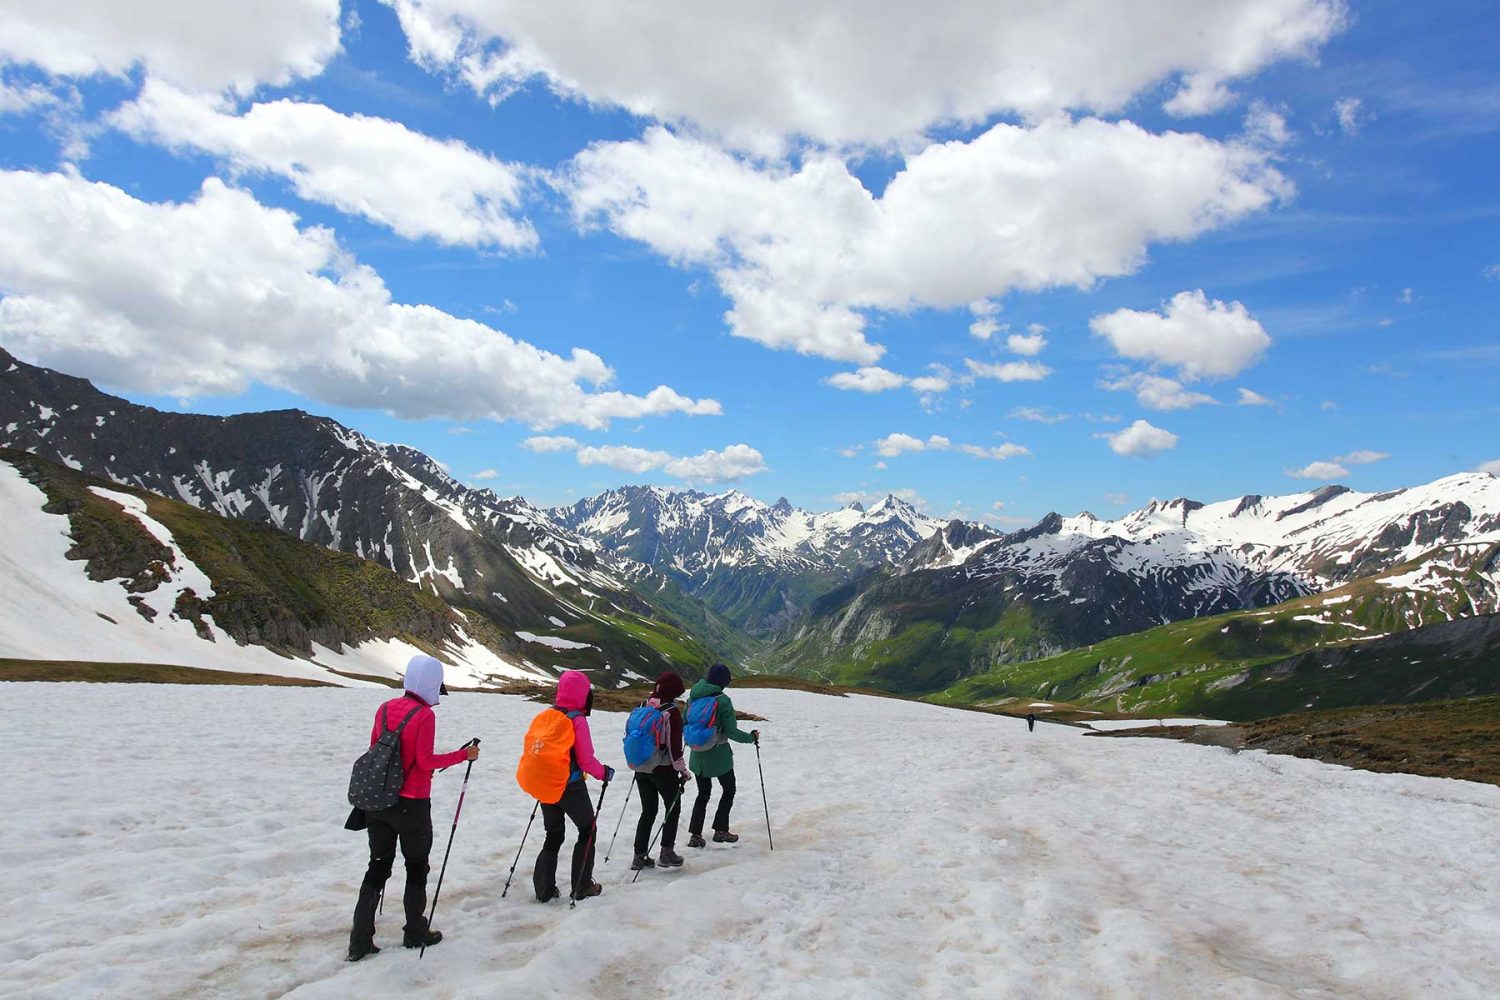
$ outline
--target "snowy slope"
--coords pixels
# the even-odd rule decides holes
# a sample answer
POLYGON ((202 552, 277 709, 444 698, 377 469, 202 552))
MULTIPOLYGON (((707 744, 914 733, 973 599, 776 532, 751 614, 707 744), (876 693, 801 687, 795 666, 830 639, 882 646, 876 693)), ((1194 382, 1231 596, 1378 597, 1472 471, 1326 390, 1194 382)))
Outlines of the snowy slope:
MULTIPOLYGON (((741 690, 736 703, 763 716, 765 776, 778 849, 767 851, 753 758, 740 750, 739 845, 690 852, 680 873, 649 872, 629 887, 624 833, 600 875, 605 895, 568 908, 530 902, 523 883, 502 900, 500 891, 530 810, 511 776, 521 733, 538 706, 505 696, 452 696, 438 709, 440 748, 483 736, 436 920, 448 937, 422 960, 398 947, 399 909, 386 908, 376 940, 388 949, 358 966, 342 962, 354 897, 364 864, 363 838, 340 829, 348 762, 366 741, 377 692, 0 684, 15 723, 0 730, 0 751, 28 766, 0 770, 8 821, 0 829, 0 855, 15 878, 0 897, 0 994, 44 998, 103 996, 500 997, 1183 998, 1490 998, 1500 977, 1496 918, 1489 882, 1500 789, 1463 782, 1350 771, 1309 761, 1143 740, 1102 740, 1046 723, 1029 737, 1020 721, 875 698, 834 699, 795 692, 741 690), (122 752, 78 755, 81 738, 122 752), (920 733, 923 739, 869 739, 871 734, 920 733)), ((456 770, 435 780, 434 825, 448 827, 462 775, 456 770)), ((621 715, 594 715, 602 756, 616 761, 621 715)), ((603 812, 609 830, 620 815, 623 788, 609 787, 603 812)), ((522 870, 540 845, 533 829, 522 870)))
MULTIPOLYGON (((163 567, 164 581, 153 590, 134 596, 154 613, 150 621, 133 606, 123 580, 91 581, 84 562, 65 557, 72 546, 67 517, 43 511, 47 496, 9 464, 0 461, 0 520, 7 526, 8 540, 0 549, 0 658, 167 664, 303 678, 339 684, 359 684, 332 671, 396 678, 401 676, 410 657, 422 650, 398 639, 382 639, 346 646, 342 653, 318 647, 312 660, 282 656, 261 645, 240 645, 207 615, 203 620, 211 639, 200 636, 193 623, 174 613, 180 594, 189 590, 202 599, 214 593, 208 577, 188 559, 167 528, 147 515, 145 503, 131 494, 95 487, 95 493, 122 507, 172 553, 172 564, 163 567)), ((490 649, 461 635, 441 650, 454 660, 451 677, 460 685, 477 685, 492 677, 545 679, 549 674, 505 661, 490 649)))

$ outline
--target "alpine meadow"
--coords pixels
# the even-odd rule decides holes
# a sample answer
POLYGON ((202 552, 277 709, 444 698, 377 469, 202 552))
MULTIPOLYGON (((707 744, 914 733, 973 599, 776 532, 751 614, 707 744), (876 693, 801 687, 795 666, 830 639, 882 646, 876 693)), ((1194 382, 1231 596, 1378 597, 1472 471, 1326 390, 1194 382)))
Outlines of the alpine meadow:
POLYGON ((17 0, 0 10, 0 693, 6 697, 0 995, 33 998, 843 998, 1488 1000, 1500 994, 1495 830, 1500 822, 1500 132, 1500 10, 1489 0, 1422 6, 1338 0, 941 0, 937 3, 509 0, 17 0))

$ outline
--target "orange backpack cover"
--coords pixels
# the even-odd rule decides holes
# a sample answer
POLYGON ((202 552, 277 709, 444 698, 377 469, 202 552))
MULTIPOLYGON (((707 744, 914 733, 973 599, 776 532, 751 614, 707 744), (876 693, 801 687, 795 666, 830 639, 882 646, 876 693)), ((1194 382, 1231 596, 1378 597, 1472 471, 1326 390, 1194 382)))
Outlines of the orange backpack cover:
POLYGON ((572 752, 575 736, 571 714, 550 707, 538 714, 528 728, 521 758, 516 775, 518 785, 530 796, 545 804, 554 804, 560 800, 566 788, 572 768, 572 752))

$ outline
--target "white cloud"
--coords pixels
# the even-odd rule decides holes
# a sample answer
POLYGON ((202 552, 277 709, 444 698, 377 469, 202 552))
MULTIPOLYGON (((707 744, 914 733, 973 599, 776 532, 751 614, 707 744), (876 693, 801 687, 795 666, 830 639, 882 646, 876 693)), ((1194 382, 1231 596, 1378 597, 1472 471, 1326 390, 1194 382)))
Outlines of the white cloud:
POLYGON ((1484 279, 1491 280, 1500 279, 1500 263, 1495 263, 1487 266, 1482 270, 1481 275, 1484 279))
POLYGON ((1274 401, 1248 388, 1240 387, 1238 391, 1238 397, 1236 405, 1243 406, 1275 406, 1274 401))
POLYGON ((1286 475, 1294 478, 1320 480, 1325 481, 1346 477, 1350 472, 1347 468, 1334 462, 1326 461, 1315 461, 1299 469, 1286 469, 1286 475))
POLYGON ((1416 298, 1413 288, 1407 287, 1402 289, 1401 293, 1397 297, 1397 302, 1406 305, 1415 304, 1416 298))
POLYGON ((899 0, 826 0, 813 13, 799 0, 710 0, 665 6, 648 0, 620 0, 605 6, 580 0, 527 3, 511 0, 382 0, 397 11, 414 59, 427 67, 455 73, 477 91, 498 100, 538 77, 556 92, 592 103, 612 104, 660 121, 690 120, 745 147, 777 150, 783 137, 800 134, 829 145, 876 143, 919 136, 941 122, 979 122, 1007 112, 1033 121, 1067 109, 1118 113, 1140 92, 1181 75, 1189 95, 1178 99, 1178 108, 1211 106, 1224 81, 1249 76, 1282 59, 1309 57, 1345 23, 1341 0, 1156 0, 1150 7, 1107 0, 1076 0, 1065 5, 1028 2, 944 3, 919 18, 899 0))
POLYGON ((1179 439, 1176 434, 1154 426, 1143 420, 1138 419, 1128 427, 1111 434, 1096 434, 1095 437, 1106 440, 1113 451, 1120 456, 1151 458, 1175 447, 1179 439))
POLYGON ((148 3, 117 0, 11 0, 0 23, 0 63, 30 64, 56 76, 81 77, 104 74, 120 77, 139 67, 147 75, 195 89, 213 91, 231 88, 247 94, 260 84, 285 84, 297 78, 316 76, 340 49, 339 0, 257 0, 253 3, 217 3, 208 8, 197 0, 158 0, 148 3))
POLYGON ((933 435, 924 440, 905 433, 895 432, 874 442, 872 446, 878 454, 888 458, 899 457, 902 453, 933 451, 941 452, 954 451, 978 458, 1002 461, 1007 459, 1032 454, 1028 448, 1011 442, 998 446, 985 446, 970 444, 954 444, 947 436, 933 435))
POLYGON ((968 307, 975 320, 969 325, 969 333, 977 339, 988 340, 1002 328, 1002 324, 995 318, 1001 308, 1000 304, 988 299, 979 299, 970 303, 968 307))
POLYGON ((837 389, 857 391, 865 393, 878 393, 903 387, 908 381, 906 377, 880 367, 868 366, 853 372, 839 372, 824 380, 829 385, 837 389))
POLYGON ((1047 424, 1056 424, 1070 419, 1069 414, 1053 414, 1042 408, 1030 407, 1015 407, 1009 414, 1010 418, 1047 424))
POLYGON ((1046 328, 1038 324, 1031 324, 1028 334, 1010 334, 1007 339, 1007 347, 1013 353, 1031 358, 1038 355, 1045 349, 1048 339, 1044 336, 1046 328))
POLYGON ((254 104, 241 115, 216 99, 192 95, 155 81, 147 81, 138 98, 110 116, 115 125, 140 140, 156 142, 176 151, 196 151, 223 158, 238 171, 275 175, 290 180, 299 197, 370 219, 409 239, 431 238, 443 243, 514 251, 535 248, 538 237, 529 222, 516 215, 526 181, 525 169, 504 163, 454 140, 440 141, 387 119, 341 114, 319 104, 283 100, 254 104))
POLYGON ((1344 97, 1335 101, 1334 110, 1340 130, 1346 135, 1355 135, 1364 123, 1365 119, 1362 113, 1362 99, 1354 97, 1344 97))
POLYGON ((1357 450, 1348 454, 1335 457, 1334 462, 1343 465, 1366 465, 1381 461, 1389 457, 1389 453, 1370 450, 1357 450))
POLYGON ((460 436, 474 433, 473 429, 466 426, 454 426, 447 429, 446 433, 453 436, 460 436))
POLYGON ((473 474, 472 480, 493 480, 498 478, 498 471, 493 469, 486 469, 473 474))
POLYGON ((1476 469, 1477 472, 1500 476, 1500 459, 1487 461, 1480 464, 1476 469))
POLYGON ((965 359, 965 365, 972 377, 997 380, 1002 382, 1039 381, 1052 374, 1052 369, 1038 362, 1026 361, 1015 361, 994 363, 965 359))
POLYGON ((695 456, 675 457, 668 452, 629 446, 590 446, 577 449, 576 458, 583 466, 602 465, 636 475, 660 469, 676 477, 690 482, 713 483, 735 481, 767 470, 762 454, 758 450, 743 444, 734 444, 720 451, 707 450, 695 456))
POLYGON ((920 395, 929 396, 946 392, 952 385, 942 366, 932 366, 935 374, 910 378, 877 366, 867 366, 852 372, 839 372, 823 380, 826 384, 841 390, 875 394, 907 386, 920 395))
POLYGON ((1115 350, 1124 357, 1179 367, 1183 379, 1231 377, 1256 363, 1272 342, 1263 328, 1240 302, 1209 301, 1202 290, 1179 292, 1159 313, 1124 309, 1091 318, 1090 329, 1108 339, 1115 350))
POLYGON ((1226 107, 1236 99, 1236 95, 1219 80, 1210 75, 1192 74, 1184 78, 1183 83, 1173 96, 1162 105, 1164 111, 1175 117, 1183 118, 1207 115, 1226 107))
POLYGON ((1135 393, 1139 404, 1151 410, 1162 411, 1180 410, 1219 402, 1211 396, 1187 389, 1180 382, 1166 377, 1137 372, 1127 374, 1111 380, 1104 380, 1099 383, 1101 388, 1112 391, 1130 391, 1135 393))
POLYGON ((1330 411, 1338 409, 1337 404, 1331 400, 1326 400, 1321 403, 1320 408, 1324 411, 1330 411))
MULTIPOLYGON (((971 141, 935 144, 912 156, 876 198, 838 157, 811 152, 797 169, 756 165, 702 142, 654 126, 638 141, 597 143, 576 156, 565 182, 580 226, 604 226, 623 237, 642 242, 678 266, 710 268, 733 306, 726 316, 731 333, 765 345, 867 366, 877 362, 885 348, 866 339, 866 313, 955 308, 1014 290, 1090 286, 1099 279, 1130 273, 1143 263, 1149 243, 1186 239, 1264 208, 1293 190, 1261 150, 1184 133, 1152 134, 1131 123, 1054 118, 1030 129, 999 123, 971 141)), ((986 326, 974 330, 981 338, 995 332, 986 326)))
POLYGON ((1109 503, 1115 506, 1125 506, 1129 501, 1128 495, 1121 493, 1106 493, 1103 498, 1109 503))
POLYGON ((552 453, 564 451, 576 450, 582 446, 572 437, 560 435, 542 435, 530 437, 521 442, 521 446, 531 451, 539 453, 552 453))
POLYGON ((240 393, 256 381, 332 405, 378 408, 404 418, 520 420, 542 428, 569 423, 598 429, 612 420, 673 413, 718 414, 717 401, 688 399, 665 385, 639 396, 605 389, 615 374, 596 353, 575 347, 566 357, 539 349, 489 326, 427 306, 396 303, 379 274, 350 255, 326 228, 299 228, 295 214, 259 204, 251 195, 209 178, 192 202, 148 204, 108 184, 88 182, 75 174, 0 173, 0 340, 21 356, 130 391, 183 398, 240 393))
POLYGON ((1258 101, 1252 104, 1244 120, 1244 134, 1246 141, 1262 147, 1273 148, 1283 146, 1291 140, 1292 134, 1288 126, 1285 114, 1262 102, 1258 101))
POLYGON ((61 103, 63 99, 59 94, 48 88, 37 84, 28 84, 14 85, 0 79, 0 114, 18 114, 61 103))

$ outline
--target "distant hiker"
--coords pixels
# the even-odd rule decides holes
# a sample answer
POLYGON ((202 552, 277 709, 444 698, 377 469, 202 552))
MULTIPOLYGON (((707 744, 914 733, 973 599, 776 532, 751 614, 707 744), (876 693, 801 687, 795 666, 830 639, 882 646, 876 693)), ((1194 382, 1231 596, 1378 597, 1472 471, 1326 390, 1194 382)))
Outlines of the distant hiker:
MULTIPOLYGON (((433 709, 445 691, 442 664, 431 656, 417 655, 407 664, 403 696, 384 702, 375 716, 371 739, 372 748, 387 731, 399 732, 399 756, 403 777, 397 803, 390 808, 362 813, 370 849, 370 859, 354 913, 348 960, 357 961, 380 950, 373 944, 376 908, 392 869, 398 843, 407 869, 403 900, 405 912, 403 943, 406 948, 430 947, 442 940, 442 933, 429 929, 424 915, 430 851, 433 843, 430 796, 433 772, 479 757, 477 745, 442 754, 434 754, 435 720, 433 709)), ((358 823, 360 810, 355 810, 350 826, 358 823)))
POLYGON ((702 834, 707 808, 712 792, 712 780, 717 778, 721 788, 720 800, 713 821, 713 841, 717 843, 735 843, 740 838, 729 830, 729 817, 734 801, 736 786, 732 748, 728 741, 758 744, 759 730, 747 733, 739 729, 732 702, 724 690, 732 681, 729 667, 716 663, 709 670, 707 678, 696 683, 691 691, 688 712, 684 722, 684 741, 691 750, 689 767, 696 776, 697 793, 690 820, 688 846, 698 848, 707 846, 702 834))
POLYGON ((633 712, 627 725, 626 748, 627 762, 636 771, 635 782, 642 808, 635 835, 632 870, 655 867, 657 863, 648 855, 659 802, 666 808, 661 833, 660 864, 664 867, 680 867, 684 861, 675 851, 682 796, 689 774, 684 755, 682 713, 675 700, 684 693, 684 683, 678 673, 667 671, 659 675, 650 697, 642 708, 633 712), (641 743, 640 764, 631 759, 633 739, 641 743), (660 729, 658 733, 642 732, 643 723, 660 729), (647 754, 646 740, 653 744, 654 753, 647 754))
POLYGON ((571 899, 599 896, 603 888, 593 880, 595 814, 585 784, 585 774, 607 782, 613 778, 615 770, 600 763, 595 756, 588 721, 594 698, 589 678, 578 670, 567 670, 559 678, 554 705, 536 716, 527 733, 517 777, 520 787, 540 802, 546 838, 534 866, 533 882, 536 899, 542 903, 561 896, 556 880, 558 857, 565 838, 565 818, 573 823, 578 834, 571 860, 571 899))
POLYGON ((1034 731, 1036 720, 1035 714, 1029 712, 1026 717, 1029 732, 1034 731))

